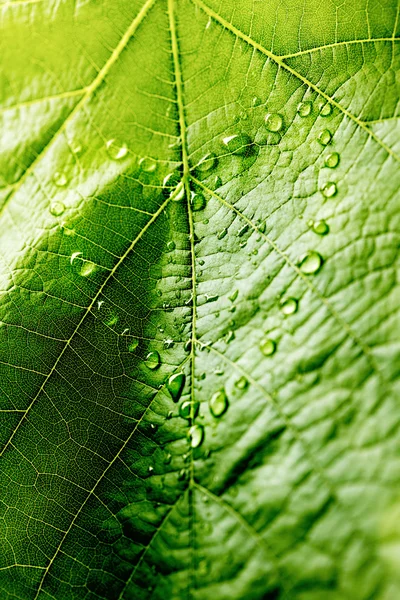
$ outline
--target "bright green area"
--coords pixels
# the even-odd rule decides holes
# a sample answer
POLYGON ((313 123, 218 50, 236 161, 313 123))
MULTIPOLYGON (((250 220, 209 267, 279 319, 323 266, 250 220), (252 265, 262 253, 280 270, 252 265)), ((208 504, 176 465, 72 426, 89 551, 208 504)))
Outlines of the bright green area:
POLYGON ((0 134, 0 600, 397 600, 400 596, 400 410, 400 261, 399 8, 396 0, 272 0, 266 1, 200 0, 3 0, 1 4, 0 134))

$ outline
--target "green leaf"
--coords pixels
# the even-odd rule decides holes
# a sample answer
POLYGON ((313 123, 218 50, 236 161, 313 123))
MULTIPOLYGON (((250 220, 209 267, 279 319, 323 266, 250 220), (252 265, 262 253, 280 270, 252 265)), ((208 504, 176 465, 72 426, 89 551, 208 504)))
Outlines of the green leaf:
POLYGON ((0 5, 2 21, 1 51, 0 262, 1 469, 0 598, 38 600, 207 600, 394 600, 400 596, 399 457, 399 187, 399 10, 397 1, 270 0, 266 2, 222 0, 112 0, 88 1, 4 0, 0 5))

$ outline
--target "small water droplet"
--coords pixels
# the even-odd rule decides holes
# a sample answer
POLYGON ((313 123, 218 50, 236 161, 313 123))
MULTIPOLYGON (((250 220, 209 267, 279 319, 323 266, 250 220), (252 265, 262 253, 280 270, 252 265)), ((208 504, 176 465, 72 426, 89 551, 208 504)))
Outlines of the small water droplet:
POLYGON ((199 412, 199 408, 200 406, 199 402, 193 401, 195 402, 188 401, 184 401, 179 408, 179 414, 182 418, 187 419, 191 419, 192 420, 196 418, 199 412))
POLYGON ((307 117, 312 113, 313 105, 311 101, 303 101, 298 104, 297 111, 300 117, 304 118, 307 117))
POLYGON ((218 418, 224 414, 228 410, 229 402, 224 389, 221 389, 213 394, 209 401, 209 407, 210 411, 214 417, 218 418))
POLYGON ((266 225, 265 221, 264 221, 260 223, 257 228, 260 233, 265 233, 266 229, 266 225))
POLYGON ((190 442, 190 444, 193 449, 198 448, 202 444, 204 437, 204 427, 201 425, 194 425, 189 428, 188 435, 190 442))
POLYGON ((143 172, 150 173, 154 173, 157 168, 157 164, 155 160, 149 157, 142 157, 138 162, 139 167, 143 172))
MULTIPOLYGON (((177 170, 167 174, 163 181, 163 192, 166 197, 170 196, 175 190, 179 184, 182 184, 181 177, 181 173, 177 170)), ((184 195, 184 186, 182 185, 183 193, 184 195)))
POLYGON ((222 185, 222 181, 220 177, 218 176, 216 176, 214 180, 214 184, 213 188, 214 190, 218 188, 222 185))
POLYGON ((261 351, 264 355, 265 356, 270 356, 274 354, 276 350, 276 343, 273 339, 269 338, 265 338, 260 342, 259 346, 261 351))
POLYGON ((338 165, 340 161, 340 155, 336 152, 332 152, 325 157, 324 166, 330 168, 336 168, 338 165))
POLYGON ((174 241, 169 241, 167 244, 167 251, 171 252, 172 251, 176 248, 176 245, 174 241))
POLYGON ((235 340, 235 334, 233 330, 229 330, 226 336, 226 343, 230 343, 234 338, 235 340))
POLYGON ((185 342, 184 346, 184 350, 187 352, 190 352, 192 348, 192 339, 190 338, 185 342))
POLYGON ((116 325, 117 324, 119 320, 118 315, 117 315, 113 314, 115 315, 110 315, 103 323, 109 327, 112 327, 116 325))
POLYGON ((248 230, 250 225, 246 224, 239 229, 237 236, 238 234, 238 237, 242 237, 248 230))
POLYGON ((185 481, 187 478, 188 474, 186 470, 187 469, 181 469, 179 472, 178 476, 178 480, 181 481, 185 481))
POLYGON ((137 348, 139 344, 139 340, 137 338, 133 338, 130 342, 130 343, 128 347, 129 352, 134 352, 137 348))
POLYGON ((154 471, 154 467, 150 466, 148 468, 148 472, 151 473, 154 471))
POLYGON ((330 115, 331 115, 333 109, 331 104, 328 102, 325 103, 320 105, 319 112, 319 113, 322 117, 326 117, 330 115))
POLYGON ((223 138, 223 143, 226 147, 229 152, 236 155, 248 155, 251 149, 252 144, 252 140, 247 134, 243 133, 239 133, 223 138))
POLYGON ((311 227, 314 233, 315 233, 322 236, 328 234, 329 232, 329 226, 326 222, 325 220, 318 220, 320 221, 312 222, 311 227))
POLYGON ((53 180, 56 186, 60 187, 64 187, 67 185, 68 181, 68 179, 65 173, 61 172, 55 172, 53 176, 53 180))
POLYGON ((283 314, 287 316, 293 314, 297 312, 298 306, 298 300, 292 297, 290 297, 281 302, 281 303, 280 307, 283 314))
POLYGON ((222 229, 217 235, 218 240, 222 240, 227 234, 228 232, 227 228, 222 229))
POLYGON ((96 264, 93 262, 88 260, 84 260, 86 261, 83 261, 82 265, 79 271, 79 274, 84 277, 88 277, 89 275, 93 274, 96 268, 96 264))
POLYGON ((128 153, 128 147, 124 144, 119 144, 115 139, 111 139, 106 142, 106 149, 107 153, 111 159, 115 160, 119 160, 125 157, 128 153))
POLYGON ((328 129, 324 129, 326 130, 321 131, 318 136, 318 141, 321 145, 325 146, 329 144, 331 142, 332 138, 332 134, 328 129))
POLYGON ((217 165, 218 161, 218 160, 215 154, 210 152, 203 156, 200 160, 196 168, 198 171, 203 172, 207 172, 211 170, 217 165))
POLYGON ((172 455, 169 453, 167 453, 164 458, 164 463, 166 464, 170 464, 172 459, 172 455))
POLYGON ((278 113, 268 113, 265 117, 265 125, 267 129, 268 130, 272 132, 278 132, 282 129, 283 125, 283 117, 278 113))
POLYGON ((247 388, 249 384, 249 383, 246 377, 245 376, 241 376, 237 381, 236 379, 235 385, 238 389, 243 390, 247 388))
POLYGON ((164 340, 163 343, 165 349, 169 349, 173 347, 175 342, 174 341, 173 339, 169 338, 168 338, 164 340))
POLYGON ((186 378, 184 373, 177 373, 170 376, 167 384, 167 388, 174 402, 178 402, 183 390, 185 383, 186 378))
POLYGON ((207 303, 214 302, 218 300, 219 296, 215 294, 214 295, 204 294, 205 299, 207 303))
POLYGON ((152 351, 147 354, 145 361, 144 362, 144 363, 146 367, 152 370, 156 370, 160 366, 161 362, 160 356, 158 352, 156 351, 152 351))
POLYGON ((192 192, 191 197, 191 202, 192 210, 195 211, 199 211, 204 209, 206 205, 206 200, 203 194, 199 193, 196 193, 192 192))
POLYGON ((65 205, 61 202, 52 202, 50 206, 50 212, 53 216, 57 217, 62 215, 65 211, 65 205))
POLYGON ((301 271, 305 274, 313 274, 317 272, 321 267, 323 263, 323 258, 318 252, 314 251, 308 251, 300 258, 299 263, 299 267, 301 271))
POLYGON ((321 189, 322 194, 327 198, 330 198, 336 195, 337 191, 337 186, 335 182, 327 182, 321 189))
POLYGON ((229 300, 232 302, 233 302, 237 299, 239 292, 240 291, 236 290, 229 296, 229 300))
POLYGON ((253 107, 257 107, 261 105, 262 103, 262 99, 256 96, 252 98, 252 105, 253 107))

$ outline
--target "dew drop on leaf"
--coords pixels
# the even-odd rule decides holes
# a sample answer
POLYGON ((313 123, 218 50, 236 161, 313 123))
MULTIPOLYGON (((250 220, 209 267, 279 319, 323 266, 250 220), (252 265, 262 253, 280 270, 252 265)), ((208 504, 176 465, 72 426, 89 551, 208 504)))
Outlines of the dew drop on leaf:
POLYGON ((96 269, 96 265, 94 262, 90 261, 83 261, 82 265, 79 271, 79 274, 84 277, 87 277, 94 273, 95 269, 96 269))
POLYGON ((169 252, 173 251, 176 247, 176 246, 175 242, 171 240, 167 244, 167 249, 169 252))
POLYGON ((336 168, 338 165, 340 161, 340 155, 336 152, 332 152, 325 157, 324 166, 330 168, 336 168))
POLYGON ((56 186, 60 187, 64 187, 67 185, 68 181, 68 179, 65 173, 61 172, 55 172, 53 176, 53 180, 56 186))
POLYGON ((256 96, 252 98, 252 105, 253 107, 257 107, 261 105, 262 103, 262 99, 256 96))
POLYGON ((137 348, 139 344, 139 340, 137 338, 133 338, 135 339, 132 339, 128 347, 129 352, 134 352, 137 348))
POLYGON ((179 183, 176 189, 174 194, 171 194, 171 199, 177 202, 178 202, 184 199, 186 194, 185 186, 184 185, 182 181, 181 183, 179 183))
POLYGON ((183 390, 185 383, 186 378, 184 373, 175 373, 168 378, 167 388, 174 402, 178 402, 183 390))
POLYGON ((182 418, 189 419, 194 419, 197 417, 199 410, 199 406, 200 406, 199 402, 198 402, 184 401, 179 408, 179 414, 182 418))
POLYGON ((242 237, 248 230, 250 225, 246 224, 239 229, 237 236, 238 234, 238 237, 242 237))
POLYGON ((204 437, 204 427, 201 425, 196 425, 198 424, 194 425, 189 428, 188 435, 190 442, 191 447, 194 449, 198 447, 202 444, 204 437))
POLYGON ((326 222, 325 220, 321 220, 313 222, 312 221, 311 227, 313 232, 321 236, 326 235, 329 233, 329 226, 326 222))
POLYGON ((155 370, 160 366, 161 362, 160 356, 158 352, 156 351, 152 351, 147 354, 145 361, 144 362, 144 363, 146 367, 152 370, 155 370))
POLYGON ((229 296, 229 300, 232 302, 235 302, 236 298, 237 299, 239 292, 240 291, 236 290, 229 296))
POLYGON ((239 133, 223 138, 223 143, 226 147, 229 152, 233 154, 240 155, 245 155, 249 154, 250 149, 252 145, 252 140, 247 134, 243 133, 239 133))
POLYGON ((318 141, 321 145, 325 146, 329 144, 331 142, 332 138, 332 133, 327 129, 324 130, 319 133, 318 137, 318 141))
POLYGON ((50 212, 53 216, 57 217, 62 215, 65 211, 65 205, 61 202, 52 202, 50 206, 50 212))
POLYGON ((293 315, 296 311, 297 313, 298 305, 298 301, 296 298, 290 297, 281 302, 280 309, 281 307, 281 312, 286 316, 293 315))
POLYGON ((128 153, 128 149, 126 145, 117 143, 115 139, 111 139, 106 142, 106 149, 107 153, 111 159, 116 160, 120 160, 124 158, 128 153))
POLYGON ((246 377, 245 376, 241 376, 237 381, 236 379, 235 385, 238 389, 243 390, 247 388, 249 384, 249 383, 246 377))
POLYGON ((305 274, 313 274, 317 272, 321 267, 323 263, 323 258, 318 252, 314 251, 308 251, 300 258, 299 263, 299 267, 301 271, 305 274))
POLYGON ((228 410, 229 402, 224 389, 221 389, 212 395, 209 401, 209 407, 210 411, 214 417, 218 418, 224 414, 228 410))
POLYGON ((327 116, 331 115, 333 108, 332 110, 332 106, 329 102, 325 102, 327 103, 321 105, 319 110, 319 114, 323 117, 327 117, 327 116))
POLYGON ((152 173, 156 171, 157 165, 156 161, 154 159, 147 157, 142 157, 138 162, 140 170, 147 173, 152 173))
POLYGON ((278 132, 282 129, 283 125, 283 117, 278 113, 268 113, 265 117, 265 125, 267 129, 268 130, 272 132, 278 132))
POLYGON ((312 111, 313 105, 311 101, 304 101, 299 103, 297 107, 297 111, 300 117, 304 118, 310 115, 312 111))
POLYGON ((217 158, 215 154, 210 152, 203 156, 200 160, 196 168, 198 171, 203 172, 207 172, 211 170, 216 166, 218 162, 217 158))
POLYGON ((324 197, 329 198, 330 198, 336 195, 337 191, 337 186, 335 182, 327 182, 321 189, 321 191, 324 197))
POLYGON ((195 211, 199 211, 205 208, 206 204, 206 200, 203 194, 199 193, 194 193, 192 192, 191 198, 191 202, 192 210, 195 211))
POLYGON ((221 240, 227 235, 228 231, 225 227, 224 229, 220 231, 217 235, 218 240, 221 240))
POLYGON ((259 345, 260 349, 264 356, 270 356, 274 354, 276 350, 276 343, 273 339, 269 338, 264 338, 260 343, 259 345))

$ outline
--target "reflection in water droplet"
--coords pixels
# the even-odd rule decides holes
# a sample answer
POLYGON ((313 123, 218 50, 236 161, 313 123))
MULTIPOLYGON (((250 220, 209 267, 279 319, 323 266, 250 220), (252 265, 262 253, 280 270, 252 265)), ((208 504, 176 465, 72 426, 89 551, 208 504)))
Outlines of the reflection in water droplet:
POLYGON ((252 144, 252 140, 247 134, 243 133, 239 133, 223 138, 223 144, 226 146, 227 150, 233 154, 240 155, 246 155, 250 152, 252 144))
POLYGON ((80 269, 79 274, 84 277, 88 277, 90 275, 94 272, 96 268, 96 264, 91 261, 83 261, 82 265, 80 269))
POLYGON ((207 172, 211 170, 216 166, 218 162, 217 158, 215 154, 210 152, 203 156, 200 160, 196 168, 198 171, 203 172, 207 172))
POLYGON ((144 362, 145 366, 152 370, 156 369, 160 366, 161 362, 160 356, 158 352, 156 351, 152 351, 147 354, 146 359, 144 362))
POLYGON ((318 137, 318 141, 321 145, 325 146, 329 144, 331 142, 332 138, 332 133, 327 129, 324 130, 319 133, 318 137))
POLYGON ((117 143, 115 139, 111 139, 106 142, 106 149, 108 156, 114 160, 119 160, 125 157, 128 153, 128 149, 126 145, 117 143))
POLYGON ((323 258, 318 252, 314 251, 308 251, 300 258, 299 263, 299 267, 302 272, 306 274, 313 274, 317 272, 321 267, 323 263, 323 258))
POLYGON ((179 414, 182 418, 189 419, 194 419, 198 416, 200 404, 199 405, 199 402, 184 401, 179 408, 179 414))
POLYGON ((225 227, 224 229, 220 231, 217 235, 218 240, 221 240, 227 235, 228 231, 225 227))
POLYGON ((246 377, 245 376, 241 376, 237 381, 236 379, 235 385, 238 389, 243 390, 247 388, 249 384, 249 383, 246 377))
POLYGON ((327 182, 321 189, 322 194, 327 198, 333 197, 337 192, 337 186, 335 182, 327 182))
POLYGON ((327 117, 327 116, 331 115, 333 108, 332 110, 332 106, 329 102, 325 102, 327 103, 321 105, 319 110, 319 114, 323 117, 327 117))
POLYGON ((302 101, 304 102, 300 102, 297 108, 297 111, 300 117, 304 118, 310 115, 312 111, 313 105, 311 101, 302 101))
POLYGON ((191 197, 191 202, 192 210, 195 211, 199 211, 205 208, 206 204, 206 200, 203 194, 199 193, 196 193, 192 192, 191 197))
POLYGON ((78 257, 82 256, 82 252, 78 251, 71 253, 70 262, 70 264, 74 264, 73 263, 78 257))
POLYGON ((265 338, 260 342, 259 346, 262 353, 266 356, 270 356, 274 354, 276 350, 276 342, 270 338, 265 338))
POLYGON ((201 425, 194 425, 189 428, 188 435, 190 442, 191 447, 194 449, 198 447, 202 444, 204 437, 204 427, 201 425))
POLYGON ((213 394, 209 401, 209 408, 213 416, 217 418, 223 415, 227 411, 229 404, 229 402, 224 389, 221 389, 213 394))
POLYGON ((178 401, 182 393, 185 383, 186 378, 184 373, 177 373, 170 376, 167 384, 167 388, 174 402, 178 401))
POLYGON ((179 183, 174 193, 175 194, 171 194, 171 199, 177 202, 178 202, 184 199, 186 194, 185 186, 184 185, 182 181, 181 183, 179 183))
POLYGON ((156 171, 157 165, 156 161, 154 159, 147 157, 142 157, 139 161, 138 163, 140 168, 142 172, 152 173, 156 171))
POLYGON ((154 471, 154 467, 150 466, 148 468, 148 472, 151 473, 154 471))
POLYGON ((61 202, 52 202, 50 206, 50 212, 53 216, 57 217, 62 215, 65 211, 65 205, 61 202))
POLYGON ((53 176, 53 180, 56 186, 60 187, 64 187, 67 185, 68 181, 68 179, 65 173, 61 172, 55 172, 53 176))
POLYGON ((290 297, 283 301, 282 300, 280 307, 283 314, 287 316, 293 314, 297 311, 298 307, 298 300, 292 297, 290 297))
POLYGON ((311 227, 314 233, 315 233, 322 236, 328 234, 329 232, 329 226, 326 222, 325 220, 319 220, 321 221, 312 222, 311 227))
POLYGON ((272 132, 278 132, 282 129, 283 125, 283 118, 280 114, 276 113, 268 113, 265 117, 265 125, 267 129, 268 130, 272 132))
POLYGON ((324 165, 329 168, 333 168, 337 167, 340 161, 340 155, 336 152, 332 152, 325 157, 324 165))
POLYGON ((139 340, 137 338, 133 338, 130 343, 128 347, 129 352, 134 352, 137 348, 139 344, 139 340))

